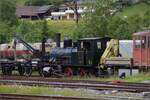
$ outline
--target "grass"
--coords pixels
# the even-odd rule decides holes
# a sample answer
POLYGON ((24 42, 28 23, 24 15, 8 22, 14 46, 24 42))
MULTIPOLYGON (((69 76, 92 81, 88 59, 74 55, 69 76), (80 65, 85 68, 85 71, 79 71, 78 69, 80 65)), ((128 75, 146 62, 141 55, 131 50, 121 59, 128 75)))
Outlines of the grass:
POLYGON ((125 81, 130 82, 137 82, 150 81, 150 72, 148 73, 143 73, 136 75, 127 77, 125 80, 125 81))
POLYGON ((62 33, 62 38, 66 37, 70 37, 73 33, 76 25, 75 21, 71 20, 67 20, 55 21, 51 20, 49 21, 48 22, 48 26, 51 31, 55 33, 62 33))
POLYGON ((70 78, 63 78, 66 79, 71 80, 69 79, 73 80, 71 79, 76 80, 86 80, 101 81, 111 81, 118 80, 126 82, 137 82, 150 81, 150 72, 148 73, 141 73, 137 75, 129 76, 128 75, 125 79, 121 79, 117 76, 113 76, 104 78, 94 77, 93 76, 89 77, 78 77, 78 76, 70 78))
MULTIPOLYGON (((114 96, 112 97, 116 96, 123 97, 125 95, 131 95, 130 98, 133 94, 133 96, 136 94, 129 93, 131 94, 123 92, 122 93, 118 92, 114 93, 109 93, 109 94, 105 91, 101 92, 96 90, 82 89, 84 88, 80 89, 74 89, 64 88, 60 88, 44 87, 37 87, 33 86, 35 87, 27 86, 21 86, 15 85, 17 86, 11 86, 1 85, 0 88, 0 93, 3 94, 16 94, 29 95, 33 95, 48 96, 58 96, 73 97, 79 97, 93 99, 100 99, 102 97, 109 97, 114 96), (107 93, 102 93, 105 92, 107 93)), ((139 98, 143 98, 139 96, 135 97, 132 98, 138 99, 139 98)))
POLYGON ((97 98, 103 95, 96 93, 97 91, 95 90, 91 91, 87 89, 79 89, 73 88, 75 89, 63 88, 59 88, 47 87, 43 87, 23 86, 15 85, 17 86, 1 85, 0 88, 0 93, 3 94, 17 94, 30 95, 34 95, 49 96, 57 96, 72 97, 81 97, 85 98, 83 97, 88 98, 97 98))
POLYGON ((20 5, 24 5, 27 0, 16 0, 17 5, 19 6, 20 5))
POLYGON ((53 95, 68 96, 80 96, 81 93, 79 92, 74 91, 70 89, 61 89, 57 88, 56 90, 56 88, 48 87, 44 87, 30 86, 18 86, 20 85, 13 86, 5 85, 1 85, 0 88, 0 93, 13 93, 20 94, 29 95, 27 94, 34 95, 53 95))

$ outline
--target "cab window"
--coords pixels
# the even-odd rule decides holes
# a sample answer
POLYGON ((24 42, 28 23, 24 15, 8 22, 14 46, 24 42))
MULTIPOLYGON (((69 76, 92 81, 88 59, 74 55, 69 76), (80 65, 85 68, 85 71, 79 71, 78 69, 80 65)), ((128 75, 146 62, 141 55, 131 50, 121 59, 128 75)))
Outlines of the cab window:
POLYGON ((148 48, 150 48, 150 36, 148 36, 148 48))
POLYGON ((140 48, 141 47, 140 42, 140 36, 136 36, 135 39, 135 48, 140 48))
POLYGON ((101 41, 97 42, 97 48, 100 49, 101 49, 101 42, 99 42, 101 41))
POLYGON ((142 48, 146 48, 146 36, 143 36, 142 39, 142 48))

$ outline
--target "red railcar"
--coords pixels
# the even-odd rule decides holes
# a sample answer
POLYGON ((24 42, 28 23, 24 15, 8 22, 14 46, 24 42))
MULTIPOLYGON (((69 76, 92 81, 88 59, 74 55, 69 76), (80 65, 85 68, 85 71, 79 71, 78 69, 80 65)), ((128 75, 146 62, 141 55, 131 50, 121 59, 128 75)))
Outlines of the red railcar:
POLYGON ((142 32, 134 33, 133 36, 133 64, 135 67, 144 68, 149 68, 150 66, 150 31, 144 31, 146 32, 142 32))
MULTIPOLYGON (((6 58, 4 59, 9 58, 14 58, 14 52, 15 54, 14 50, 2 50, 4 51, 0 51, 0 57, 1 59, 6 58)), ((16 50, 16 54, 17 58, 22 58, 32 55, 32 53, 28 50, 16 50)))

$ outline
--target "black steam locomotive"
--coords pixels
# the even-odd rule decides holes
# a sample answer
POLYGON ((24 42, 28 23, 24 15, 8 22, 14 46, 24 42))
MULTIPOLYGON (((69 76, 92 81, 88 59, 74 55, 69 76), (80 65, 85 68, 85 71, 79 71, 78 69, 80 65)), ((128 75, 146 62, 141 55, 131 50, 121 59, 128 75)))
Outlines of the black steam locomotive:
POLYGON ((74 42, 73 43, 71 39, 64 40, 64 46, 62 47, 60 47, 60 43, 58 40, 57 45, 57 47, 52 50, 49 55, 49 60, 51 63, 51 65, 57 65, 61 66, 61 72, 68 76, 71 76, 75 74, 81 75, 81 76, 86 74, 89 73, 93 74, 97 74, 98 70, 98 65, 101 57, 106 48, 108 40, 109 42, 110 40, 110 38, 109 37, 105 37, 103 38, 87 38, 79 39, 78 41, 74 42))

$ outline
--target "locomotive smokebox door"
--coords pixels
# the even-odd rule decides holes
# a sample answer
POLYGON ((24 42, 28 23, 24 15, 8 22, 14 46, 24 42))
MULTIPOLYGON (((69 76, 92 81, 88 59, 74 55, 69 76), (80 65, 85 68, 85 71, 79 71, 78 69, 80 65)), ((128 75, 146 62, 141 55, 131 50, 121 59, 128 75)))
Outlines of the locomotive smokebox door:
POLYGON ((91 66, 97 66, 99 62, 99 60, 105 50, 107 46, 107 42, 110 41, 111 38, 107 37, 103 37, 105 38, 85 38, 78 40, 78 56, 79 54, 78 58, 79 64, 81 64, 91 66))

